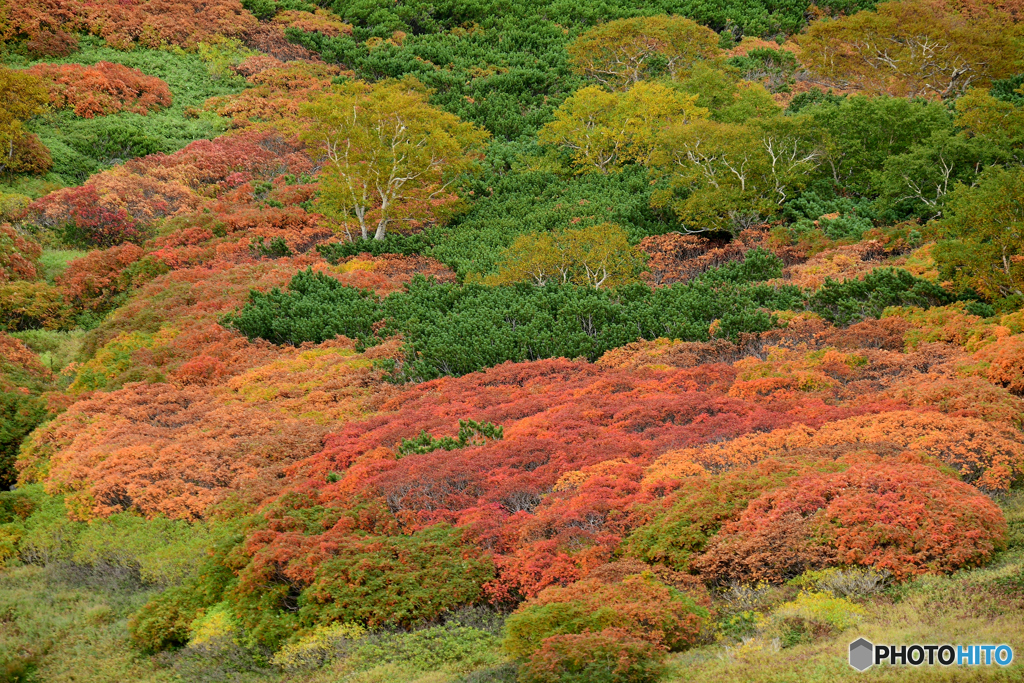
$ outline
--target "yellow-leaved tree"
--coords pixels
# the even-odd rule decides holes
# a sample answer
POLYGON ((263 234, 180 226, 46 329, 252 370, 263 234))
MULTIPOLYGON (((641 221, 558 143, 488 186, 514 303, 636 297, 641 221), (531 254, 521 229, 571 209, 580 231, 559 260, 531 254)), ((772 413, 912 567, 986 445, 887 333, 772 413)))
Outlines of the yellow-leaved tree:
POLYGON ((544 126, 538 134, 539 143, 563 146, 570 150, 578 173, 595 172, 607 173, 626 162, 647 164, 660 132, 668 123, 681 124, 709 117, 708 109, 696 105, 697 96, 678 91, 658 83, 641 81, 625 92, 610 92, 598 86, 583 87, 564 102, 554 113, 555 120, 544 126))
POLYGON ((630 245, 626 234, 619 225, 603 223, 591 227, 565 230, 554 233, 548 232, 519 235, 504 253, 497 273, 484 278, 484 284, 497 285, 528 281, 540 287, 551 281, 589 286, 594 288, 611 287, 634 281, 643 267, 643 258, 638 248, 630 245))
POLYGON ((686 76, 696 61, 715 58, 719 54, 718 37, 713 31, 685 17, 661 15, 614 20, 596 27, 579 36, 567 49, 574 71, 614 90, 622 90, 641 80, 667 74, 674 78, 686 76))
POLYGON ((48 162, 49 154, 33 135, 26 132, 24 122, 32 117, 42 113, 49 100, 48 91, 38 77, 16 70, 0 67, 0 117, 0 173, 23 171, 36 164, 26 163, 26 152, 35 155, 44 154, 48 162))
POLYGON ((415 78, 369 84, 359 81, 344 84, 300 109, 308 124, 301 137, 322 160, 320 201, 323 209, 341 222, 349 239, 354 240, 351 227, 355 227, 363 239, 383 239, 394 224, 414 228, 439 219, 459 199, 452 191, 452 183, 463 173, 472 170, 481 155, 489 132, 427 103, 429 93, 415 78))
POLYGON ((977 11, 966 13, 941 0, 903 0, 881 3, 872 11, 862 11, 839 20, 814 22, 798 40, 801 50, 800 60, 808 70, 839 86, 859 88, 869 92, 911 97, 951 98, 959 96, 969 87, 986 85, 994 78, 1004 78, 1016 72, 1022 54, 1020 38, 1022 29, 1014 24, 1010 15, 992 8, 977 7, 977 11))
POLYGON ((668 180, 668 188, 655 192, 651 203, 657 207, 669 208, 693 231, 720 229, 738 231, 777 212, 785 201, 806 185, 812 173, 824 160, 826 146, 821 131, 814 129, 810 120, 802 117, 777 116, 764 119, 753 119, 743 124, 702 121, 687 125, 673 124, 665 129, 652 156, 652 173, 668 180))

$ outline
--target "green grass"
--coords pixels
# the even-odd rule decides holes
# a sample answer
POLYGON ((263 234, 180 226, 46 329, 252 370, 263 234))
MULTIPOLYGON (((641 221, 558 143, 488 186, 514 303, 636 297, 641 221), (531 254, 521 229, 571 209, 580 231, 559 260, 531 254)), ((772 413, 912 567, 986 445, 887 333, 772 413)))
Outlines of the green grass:
POLYGON ((58 567, 24 566, 0 571, 0 682, 17 681, 55 683, 107 683, 132 681, 155 683, 175 680, 165 671, 161 671, 152 661, 133 652, 127 642, 127 617, 149 598, 149 593, 129 578, 58 567))
POLYGON ((71 261, 84 256, 88 254, 88 251, 72 249, 44 249, 43 253, 39 261, 43 268, 43 276, 49 282, 53 283, 58 275, 64 272, 71 261))

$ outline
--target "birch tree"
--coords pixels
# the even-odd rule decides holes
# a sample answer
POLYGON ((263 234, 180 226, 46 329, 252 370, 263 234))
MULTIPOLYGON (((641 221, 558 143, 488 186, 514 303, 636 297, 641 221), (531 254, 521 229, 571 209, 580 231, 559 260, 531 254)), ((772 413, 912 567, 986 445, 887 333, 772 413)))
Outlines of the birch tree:
POLYGON ((437 219, 445 209, 459 200, 451 188, 457 177, 474 166, 489 135, 486 131, 432 106, 427 101, 429 93, 413 80, 373 83, 355 82, 341 86, 303 107, 302 112, 309 122, 302 136, 323 163, 321 174, 321 205, 340 221, 350 241, 354 227, 362 239, 383 239, 389 230, 400 226, 414 228, 437 219))

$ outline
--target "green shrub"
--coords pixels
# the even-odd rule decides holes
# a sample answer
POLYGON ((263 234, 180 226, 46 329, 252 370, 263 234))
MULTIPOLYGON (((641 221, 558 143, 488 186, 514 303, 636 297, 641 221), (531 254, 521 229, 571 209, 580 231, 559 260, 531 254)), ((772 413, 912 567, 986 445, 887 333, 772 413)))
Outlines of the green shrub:
POLYGON ((36 503, 36 507, 30 516, 24 520, 17 550, 18 554, 23 561, 35 564, 46 565, 61 562, 69 562, 78 536, 85 525, 70 520, 62 497, 52 497, 44 493, 42 485, 34 484, 19 488, 19 491, 31 496, 36 503))
POLYGON ((267 293, 250 291, 249 302, 237 315, 227 317, 225 321, 251 338, 260 337, 277 344, 288 343, 298 345, 305 341, 322 342, 340 335, 363 339, 373 334, 373 326, 381 317, 380 298, 371 291, 344 286, 335 279, 306 269, 292 277, 287 293, 275 288, 267 293))
POLYGON ((117 513, 106 518, 94 520, 85 527, 77 539, 72 561, 85 565, 105 565, 137 571, 141 579, 149 584, 174 585, 182 582, 194 573, 200 560, 204 557, 210 536, 204 524, 161 518, 146 519, 130 513, 117 513))
POLYGON ((363 253, 369 253, 376 257, 382 254, 396 254, 409 256, 422 254, 431 246, 427 237, 422 234, 404 235, 399 233, 387 234, 383 240, 359 240, 351 242, 335 242, 317 245, 315 250, 330 263, 336 265, 343 259, 363 253))
POLYGON ((251 242, 249 246, 250 251, 255 257, 272 258, 280 258, 292 256, 293 252, 282 237, 276 237, 268 244, 265 243, 265 238, 261 237, 255 242, 251 242))
POLYGON ((459 430, 457 438, 447 437, 436 439, 425 431, 421 431, 420 435, 413 439, 404 439, 398 449, 398 455, 425 454, 439 449, 453 450, 473 445, 483 445, 489 440, 501 440, 503 436, 503 428, 488 422, 479 423, 473 420, 459 420, 459 430))
POLYGON ((205 606, 199 596, 187 587, 182 586, 172 588, 154 597, 129 619, 128 626, 130 640, 134 646, 143 651, 152 653, 185 645, 189 640, 192 624, 205 606))
POLYGON ((496 287, 442 284, 416 277, 405 289, 382 300, 371 292, 343 286, 332 278, 306 270, 296 275, 287 291, 251 292, 248 305, 223 320, 252 339, 258 337, 277 343, 321 342, 342 334, 371 344, 379 336, 402 334, 407 344, 403 376, 419 380, 472 372, 508 361, 518 362, 555 357, 598 359, 605 351, 642 339, 671 338, 692 341, 708 340, 713 321, 722 336, 736 338, 740 333, 766 331, 776 324, 771 311, 802 307, 802 296, 794 286, 771 287, 749 281, 779 274, 781 265, 774 256, 755 252, 744 262, 710 270, 695 281, 652 290, 640 284, 605 290, 548 283, 544 288, 522 283, 496 287), (383 320, 386 324, 375 331, 375 324, 383 320))
POLYGON ((0 489, 6 489, 17 482, 17 472, 14 465, 22 442, 36 427, 50 417, 44 401, 39 397, 17 391, 5 392, 0 390, 0 489))
POLYGON ((441 524, 405 536, 372 536, 346 539, 335 556, 323 561, 312 583, 302 591, 298 601, 300 619, 309 625, 334 621, 364 623, 371 627, 390 625, 407 627, 463 605, 476 603, 482 596, 482 586, 494 577, 494 568, 490 559, 467 542, 463 531, 441 524))
POLYGON ((370 636, 356 646, 349 659, 348 664, 364 668, 391 663, 426 672, 442 670, 449 672, 461 673, 500 663, 501 657, 498 652, 499 638, 493 634, 471 627, 455 625, 444 625, 405 633, 383 634, 370 636))
POLYGON ((916 277, 904 270, 896 268, 880 268, 871 272, 862 280, 852 279, 841 282, 830 279, 808 300, 808 308, 838 326, 845 326, 869 318, 879 318, 888 306, 913 306, 925 308, 950 304, 955 298, 933 282, 916 277))

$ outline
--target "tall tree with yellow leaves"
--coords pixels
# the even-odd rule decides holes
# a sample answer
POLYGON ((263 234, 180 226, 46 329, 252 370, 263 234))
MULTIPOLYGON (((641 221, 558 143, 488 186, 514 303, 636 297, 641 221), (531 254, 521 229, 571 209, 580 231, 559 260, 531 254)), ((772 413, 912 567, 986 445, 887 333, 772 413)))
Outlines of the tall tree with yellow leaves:
POLYGON ((484 130, 430 105, 427 100, 429 93, 416 81, 412 79, 369 84, 360 81, 347 84, 303 107, 300 111, 309 119, 309 126, 302 136, 324 163, 321 179, 321 203, 340 220, 351 241, 350 225, 354 223, 363 239, 383 239, 392 226, 403 223, 414 226, 436 219, 442 209, 458 201, 451 186, 458 176, 472 168, 489 134, 484 130))

